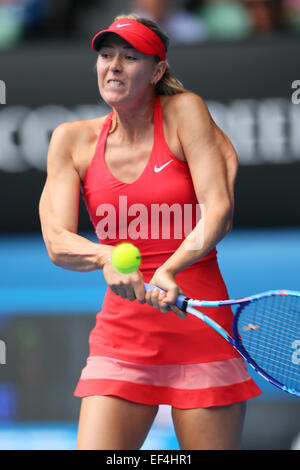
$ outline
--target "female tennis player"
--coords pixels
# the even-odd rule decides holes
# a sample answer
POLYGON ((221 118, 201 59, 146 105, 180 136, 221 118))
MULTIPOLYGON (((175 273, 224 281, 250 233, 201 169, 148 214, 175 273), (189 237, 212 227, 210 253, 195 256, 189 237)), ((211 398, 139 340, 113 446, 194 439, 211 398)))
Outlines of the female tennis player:
MULTIPOLYGON (((218 266, 216 245, 231 229, 234 200, 234 185, 237 169, 237 156, 229 140, 213 121, 203 100, 197 95, 184 89, 180 82, 172 76, 166 57, 168 38, 154 22, 131 15, 117 17, 109 28, 96 34, 91 45, 98 54, 97 65, 98 84, 101 97, 113 109, 108 115, 95 119, 62 124, 55 129, 49 147, 47 178, 40 202, 40 215, 43 235, 51 260, 65 269, 87 271, 102 269, 108 288, 89 339, 90 353, 74 394, 82 399, 77 442, 77 449, 140 449, 154 420, 160 404, 170 404, 176 433, 181 449, 239 449, 246 401, 260 394, 260 390, 248 374, 244 361, 233 347, 210 328, 192 316, 184 317, 173 304, 178 293, 201 299, 227 299, 228 294, 218 266), (126 240, 134 243, 141 251, 142 263, 138 271, 130 274, 121 274, 112 266, 111 256, 115 245, 126 240), (94 243, 77 234, 79 201, 81 185, 85 203, 100 243, 94 243), (149 282, 165 291, 162 295, 158 289, 145 293, 144 282, 149 282)), ((232 311, 227 307, 210 310, 210 316, 227 329, 231 329, 232 311)))

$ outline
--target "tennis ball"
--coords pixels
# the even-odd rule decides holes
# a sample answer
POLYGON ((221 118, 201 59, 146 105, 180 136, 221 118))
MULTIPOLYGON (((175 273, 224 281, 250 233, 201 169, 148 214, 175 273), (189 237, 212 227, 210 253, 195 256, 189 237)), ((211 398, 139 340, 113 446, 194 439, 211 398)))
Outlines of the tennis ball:
POLYGON ((141 261, 141 256, 139 251, 137 247, 130 243, 126 242, 120 244, 113 250, 112 257, 112 263, 116 270, 122 273, 130 273, 136 271, 140 265, 141 261))

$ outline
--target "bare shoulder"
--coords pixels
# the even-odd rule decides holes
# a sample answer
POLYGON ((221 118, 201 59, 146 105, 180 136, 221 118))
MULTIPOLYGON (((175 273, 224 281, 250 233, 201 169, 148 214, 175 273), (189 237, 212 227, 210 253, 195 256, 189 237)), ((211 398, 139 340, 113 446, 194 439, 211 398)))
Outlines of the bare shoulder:
POLYGON ((195 135, 201 135, 207 139, 226 146, 232 146, 232 145, 228 137, 213 120, 207 105, 203 98, 196 94, 191 92, 185 92, 177 95, 173 95, 169 98, 176 98, 169 101, 167 112, 174 117, 175 115, 179 133, 179 134, 183 132, 195 135))
POLYGON ((203 98, 196 94, 191 92, 186 92, 178 94, 163 97, 162 104, 164 110, 164 114, 169 122, 174 121, 169 125, 176 127, 179 141, 185 157, 189 154, 190 149, 198 149, 200 155, 200 150, 215 148, 219 149, 228 163, 235 167, 237 166, 238 160, 236 152, 230 140, 220 127, 215 123, 203 98))
POLYGON ((67 163, 71 164, 77 170, 79 174, 82 174, 88 164, 89 155, 92 149, 96 144, 97 139, 107 116, 104 116, 88 120, 81 120, 70 122, 65 122, 57 126, 53 131, 50 143, 48 157, 48 167, 52 163, 56 164, 57 163, 62 164, 67 163))
POLYGON ((184 140, 181 135, 184 131, 189 141, 191 136, 199 133, 200 129, 206 133, 204 122, 210 131, 213 124, 210 115, 204 102, 201 97, 191 92, 184 92, 173 95, 160 95, 160 99, 163 117, 164 132, 167 143, 172 152, 181 160, 186 161, 186 154, 184 146, 184 140))
POLYGON ((166 95, 161 98, 162 104, 165 110, 166 115, 174 116, 172 117, 176 116, 180 118, 184 116, 185 118, 192 114, 196 114, 204 119, 209 119, 210 115, 206 104, 204 100, 198 95, 192 92, 185 92, 172 95, 166 95))
POLYGON ((71 149, 75 148, 78 144, 84 142, 88 142, 93 139, 95 135, 100 131, 105 121, 106 116, 101 116, 103 117, 87 120, 81 120, 69 122, 65 122, 57 126, 54 130, 52 136, 51 141, 55 141, 61 145, 67 146, 71 149))

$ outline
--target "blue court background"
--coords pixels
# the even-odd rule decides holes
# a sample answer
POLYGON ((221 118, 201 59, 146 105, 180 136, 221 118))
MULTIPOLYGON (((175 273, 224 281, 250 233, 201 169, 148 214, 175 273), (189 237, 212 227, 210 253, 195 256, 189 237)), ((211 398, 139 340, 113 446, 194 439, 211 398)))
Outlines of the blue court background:
MULTIPOLYGON (((0 236, 0 257, 1 261, 0 284, 0 312, 2 316, 32 314, 40 315, 44 311, 58 316, 58 312, 71 315, 96 312, 100 310, 105 288, 102 272, 81 273, 64 270, 52 264, 49 259, 41 235, 25 235, 0 236)), ((285 288, 300 291, 300 228, 290 229, 273 228, 271 229, 244 229, 234 230, 218 245, 219 263, 231 297, 242 297, 267 290, 285 288)), ((54 422, 50 423, 23 423, 5 422, 0 424, 0 449, 75 449, 77 423, 54 422)), ((263 391, 263 395, 251 401, 252 409, 257 405, 261 409, 270 410, 265 419, 276 426, 276 407, 286 406, 299 417, 299 399, 278 390, 266 382, 253 372, 249 371, 263 391)), ((169 418, 170 412, 165 406, 163 417, 156 419, 142 449, 179 449, 178 444, 169 418)), ((81 234, 92 240, 96 240, 93 234, 81 234)), ((0 365, 0 385, 1 383, 1 370, 6 365, 0 365)), ((247 416, 251 420, 251 407, 247 416)), ((288 432, 283 425, 281 432, 288 432)), ((59 315, 56 321, 59 328, 59 315)), ((260 442, 262 449, 265 443, 260 442)))

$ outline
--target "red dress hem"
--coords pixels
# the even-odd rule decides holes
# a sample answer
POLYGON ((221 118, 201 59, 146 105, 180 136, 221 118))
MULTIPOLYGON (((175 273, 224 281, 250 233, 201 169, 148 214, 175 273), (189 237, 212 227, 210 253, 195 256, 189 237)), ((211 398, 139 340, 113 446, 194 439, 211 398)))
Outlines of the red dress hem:
POLYGON ((170 405, 174 407, 182 409, 203 408, 228 405, 236 402, 249 400, 256 397, 262 393, 251 377, 246 381, 228 386, 215 387, 207 389, 191 390, 185 390, 168 387, 164 387, 129 383, 131 382, 103 379, 80 380, 74 392, 74 396, 83 398, 89 396, 115 396, 133 402, 150 405, 170 405))

